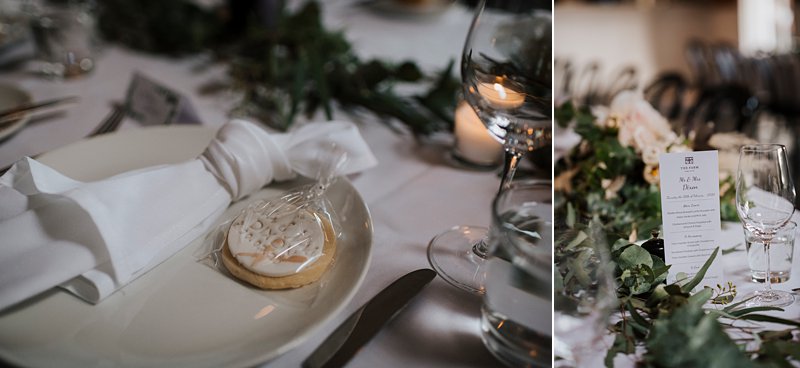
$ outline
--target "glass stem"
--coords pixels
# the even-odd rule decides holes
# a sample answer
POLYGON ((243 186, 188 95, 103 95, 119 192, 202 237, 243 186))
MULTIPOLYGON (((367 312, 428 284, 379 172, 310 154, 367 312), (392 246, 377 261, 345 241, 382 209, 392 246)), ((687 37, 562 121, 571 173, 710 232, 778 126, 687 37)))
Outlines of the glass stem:
POLYGON ((506 148, 504 156, 504 163, 500 187, 498 191, 502 191, 510 186, 518 165, 519 160, 522 156, 522 153, 517 150, 506 148))
POLYGON ((764 239, 764 248, 766 260, 765 280, 766 286, 766 290, 771 290, 771 279, 770 256, 770 247, 771 239, 764 239))
POLYGON ((487 237, 482 238, 481 240, 474 244, 472 248, 472 252, 477 256, 483 259, 487 258, 488 248, 488 234, 487 237))
MULTIPOLYGON (((506 148, 504 155, 504 163, 501 181, 499 191, 500 192, 509 187, 516 171, 519 161, 522 156, 522 153, 515 149, 506 148)), ((474 254, 481 258, 486 258, 488 251, 488 238, 484 238, 472 246, 472 250, 474 254)))

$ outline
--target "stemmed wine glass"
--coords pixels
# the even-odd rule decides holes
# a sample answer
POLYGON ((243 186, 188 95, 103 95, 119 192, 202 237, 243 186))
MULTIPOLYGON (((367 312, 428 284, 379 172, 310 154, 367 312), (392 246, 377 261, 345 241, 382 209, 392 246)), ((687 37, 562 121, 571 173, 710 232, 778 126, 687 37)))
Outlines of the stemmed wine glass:
POLYGON ((744 226, 762 242, 765 248, 766 264, 765 290, 756 291, 747 303, 748 306, 784 306, 792 304, 794 299, 791 293, 771 289, 770 250, 770 244, 777 232, 788 223, 794 213, 795 189, 789 169, 785 146, 777 144, 744 145, 740 151, 736 182, 736 204, 738 215, 744 226))
MULTIPOLYGON (((486 10, 486 0, 482 0, 478 5, 462 53, 461 70, 464 99, 475 111, 492 136, 504 145, 505 154, 504 165, 500 188, 506 188, 513 177, 520 159, 524 154, 549 144, 552 136, 551 77, 552 54, 551 25, 552 13, 548 10, 507 14, 486 10)), ((428 246, 428 259, 432 266, 444 280, 460 288, 475 293, 483 293, 484 272, 482 268, 488 249, 486 238, 489 229, 470 226, 457 226, 433 238, 428 246)))

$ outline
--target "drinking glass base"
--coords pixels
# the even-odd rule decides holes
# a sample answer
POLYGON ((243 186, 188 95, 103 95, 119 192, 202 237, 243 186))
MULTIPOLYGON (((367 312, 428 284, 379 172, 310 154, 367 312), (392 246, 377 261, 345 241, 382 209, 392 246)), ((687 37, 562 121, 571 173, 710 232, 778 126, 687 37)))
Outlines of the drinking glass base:
POLYGON ((485 263, 484 257, 474 252, 473 247, 485 239, 488 234, 488 229, 484 227, 466 226, 456 226, 434 237, 429 244, 427 253, 430 264, 440 277, 450 284, 471 293, 484 294, 485 271, 484 267, 485 263))
POLYGON ((543 368, 551 366, 552 348, 552 337, 533 330, 526 326, 489 309, 484 305, 481 316, 481 337, 484 344, 495 357, 509 367, 518 367, 543 368))
POLYGON ((746 298, 751 298, 745 303, 747 307, 765 306, 778 307, 782 307, 790 305, 794 302, 794 297, 791 293, 779 290, 760 290, 748 295, 746 298))
MULTIPOLYGON (((774 270, 770 272, 770 281, 772 285, 785 282, 790 279, 790 271, 774 271, 774 270)), ((756 283, 766 283, 765 271, 751 271, 751 280, 756 283)))

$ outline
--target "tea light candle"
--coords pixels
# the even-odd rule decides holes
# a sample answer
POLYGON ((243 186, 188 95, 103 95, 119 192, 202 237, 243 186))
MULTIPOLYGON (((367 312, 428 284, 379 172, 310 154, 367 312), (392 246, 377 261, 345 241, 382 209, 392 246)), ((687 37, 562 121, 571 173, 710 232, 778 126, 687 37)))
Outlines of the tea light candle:
POLYGON ((486 166, 495 165, 500 161, 502 155, 503 149, 502 145, 492 137, 475 112, 466 102, 461 102, 455 110, 455 154, 461 159, 470 163, 486 166))
POLYGON ((489 102, 489 104, 496 108, 505 109, 512 109, 521 106, 525 100, 525 94, 507 87, 499 83, 480 83, 478 86, 478 93, 489 102))

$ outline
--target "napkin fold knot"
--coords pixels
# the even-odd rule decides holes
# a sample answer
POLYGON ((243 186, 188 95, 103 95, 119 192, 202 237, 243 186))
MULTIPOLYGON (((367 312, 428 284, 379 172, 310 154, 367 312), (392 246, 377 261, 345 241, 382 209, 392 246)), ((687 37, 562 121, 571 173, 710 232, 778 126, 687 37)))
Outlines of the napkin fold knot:
POLYGON ((324 160, 330 159, 330 151, 336 147, 345 151, 347 160, 340 169, 342 175, 353 173, 374 166, 377 162, 366 143, 361 139, 358 129, 352 123, 338 121, 306 124, 289 133, 279 134, 270 134, 246 120, 232 120, 220 129, 217 135, 200 157, 207 170, 213 174, 229 192, 233 200, 238 200, 247 196, 270 182, 288 180, 295 177, 295 173, 311 178, 315 178, 324 160))
POLYGON ((212 141, 200 157, 207 170, 213 174, 229 192, 233 200, 238 200, 248 195, 274 180, 285 180, 293 178, 293 173, 288 157, 275 140, 263 130, 246 121, 240 120, 232 120, 218 131, 216 138, 212 141))

